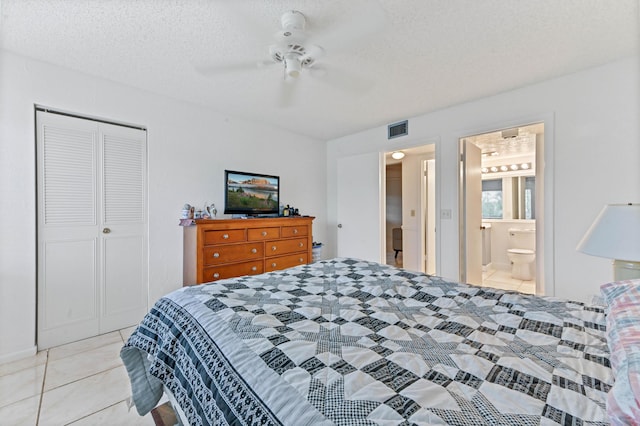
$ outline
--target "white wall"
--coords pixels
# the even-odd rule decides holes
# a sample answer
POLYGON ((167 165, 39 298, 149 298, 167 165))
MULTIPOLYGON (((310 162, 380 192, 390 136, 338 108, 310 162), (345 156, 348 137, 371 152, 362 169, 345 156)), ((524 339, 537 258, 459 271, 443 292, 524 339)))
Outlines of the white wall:
POLYGON ((326 190, 325 143, 277 129, 233 118, 201 107, 159 96, 108 81, 31 60, 0 50, 0 216, 4 218, 0 223, 0 362, 26 355, 34 350, 36 323, 36 208, 34 116, 34 103, 71 112, 146 126, 148 130, 149 200, 149 304, 164 294, 182 285, 182 230, 178 225, 179 211, 185 202, 201 205, 206 201, 215 203, 223 211, 223 169, 261 172, 281 176, 281 200, 299 208, 301 213, 316 216, 314 223, 314 240, 324 241, 326 228, 325 211, 326 190))
MULTIPOLYGON (((370 152, 386 152, 427 143, 436 143, 438 209, 452 209, 452 220, 437 219, 440 267, 436 273, 455 280, 459 277, 458 211, 458 141, 460 137, 545 120, 545 164, 554 181, 548 183, 550 202, 545 204, 545 220, 553 219, 554 225, 545 236, 545 250, 554 266, 548 265, 551 282, 546 282, 547 294, 584 300, 599 292, 599 285, 612 279, 610 260, 586 256, 574 248, 605 203, 640 202, 640 133, 639 58, 633 57, 574 74, 409 119, 409 136, 388 140, 386 125, 330 141, 327 145, 327 216, 329 235, 327 247, 329 254, 335 250, 336 232, 336 186, 335 169, 338 158, 370 152)), ((392 117, 390 123, 406 117, 392 117)))

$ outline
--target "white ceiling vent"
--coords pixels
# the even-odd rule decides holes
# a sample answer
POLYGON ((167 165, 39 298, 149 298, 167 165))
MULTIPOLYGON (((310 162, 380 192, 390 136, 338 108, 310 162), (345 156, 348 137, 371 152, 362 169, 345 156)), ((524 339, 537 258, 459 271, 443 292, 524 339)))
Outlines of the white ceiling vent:
POLYGON ((388 125, 388 139, 390 139, 402 136, 408 135, 408 120, 388 125))

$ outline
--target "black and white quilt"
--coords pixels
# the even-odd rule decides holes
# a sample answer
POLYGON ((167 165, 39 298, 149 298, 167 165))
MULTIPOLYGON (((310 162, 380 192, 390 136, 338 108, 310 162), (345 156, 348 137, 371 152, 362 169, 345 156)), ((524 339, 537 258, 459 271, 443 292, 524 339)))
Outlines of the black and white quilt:
POLYGON ((580 303, 471 286, 388 266, 349 258, 339 258, 266 274, 220 281, 178 290, 159 300, 127 342, 121 354, 132 380, 133 398, 141 414, 151 409, 164 385, 174 396, 191 424, 381 425, 440 424, 469 425, 607 424, 605 398, 613 382, 606 339, 604 309, 580 303))

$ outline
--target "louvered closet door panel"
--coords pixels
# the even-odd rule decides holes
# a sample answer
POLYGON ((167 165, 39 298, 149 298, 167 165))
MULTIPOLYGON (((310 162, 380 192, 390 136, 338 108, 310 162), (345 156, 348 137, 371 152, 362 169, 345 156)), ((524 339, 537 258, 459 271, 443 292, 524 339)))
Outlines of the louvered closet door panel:
POLYGON ((43 129, 45 142, 44 149, 44 183, 45 189, 44 203, 45 225, 71 224, 80 225, 96 225, 96 219, 96 184, 95 180, 96 170, 95 133, 91 131, 60 128, 53 125, 45 125, 43 129))
POLYGON ((147 307, 146 190, 146 131, 105 124, 100 124, 100 136, 102 147, 102 205, 103 229, 109 229, 108 233, 102 233, 102 266, 101 275, 103 284, 101 302, 102 317, 100 331, 107 332, 138 323, 142 319, 147 307))
POLYGON ((144 139, 136 138, 130 138, 106 134, 103 139, 104 189, 104 224, 123 223, 142 223, 144 219, 144 200, 145 146, 144 139))
POLYGON ((96 335, 99 329, 98 280, 98 229, 97 186, 98 140, 95 123, 63 116, 38 112, 37 117, 38 238, 38 345, 41 349, 96 335))

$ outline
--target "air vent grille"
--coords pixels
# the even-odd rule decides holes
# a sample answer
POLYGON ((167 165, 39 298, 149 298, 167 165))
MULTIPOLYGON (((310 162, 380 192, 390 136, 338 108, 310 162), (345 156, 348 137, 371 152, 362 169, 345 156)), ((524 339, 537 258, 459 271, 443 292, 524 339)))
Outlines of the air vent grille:
POLYGON ((388 139, 392 139, 398 137, 408 135, 408 120, 388 125, 388 139))

